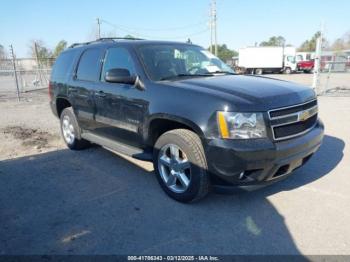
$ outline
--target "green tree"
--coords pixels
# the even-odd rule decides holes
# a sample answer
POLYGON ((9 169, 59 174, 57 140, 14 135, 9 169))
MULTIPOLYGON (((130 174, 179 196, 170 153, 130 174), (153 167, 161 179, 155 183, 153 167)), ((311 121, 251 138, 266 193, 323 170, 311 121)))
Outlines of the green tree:
MULTIPOLYGON (((229 49, 226 44, 222 44, 224 45, 218 45, 218 57, 225 62, 231 60, 233 56, 238 56, 238 52, 237 52, 234 50, 229 49)), ((215 46, 212 46, 212 50, 215 50, 215 46)), ((210 47, 207 49, 210 50, 210 47)))
POLYGON ((261 46, 284 46, 286 42, 285 38, 281 36, 273 36, 271 37, 266 41, 261 42, 260 45, 261 46))
MULTIPOLYGON (((298 51, 303 52, 314 52, 316 49, 317 39, 321 36, 321 32, 319 31, 315 33, 310 40, 308 40, 304 41, 298 49, 298 51)), ((327 48, 328 46, 328 42, 324 37, 322 40, 323 44, 323 48, 327 48)))
POLYGON ((125 35, 124 38, 129 39, 134 39, 136 38, 132 35, 128 34, 129 35, 125 35))
POLYGON ((53 52, 53 58, 59 57, 58 56, 63 50, 67 48, 67 42, 64 40, 60 40, 62 41, 59 41, 55 48, 53 52))

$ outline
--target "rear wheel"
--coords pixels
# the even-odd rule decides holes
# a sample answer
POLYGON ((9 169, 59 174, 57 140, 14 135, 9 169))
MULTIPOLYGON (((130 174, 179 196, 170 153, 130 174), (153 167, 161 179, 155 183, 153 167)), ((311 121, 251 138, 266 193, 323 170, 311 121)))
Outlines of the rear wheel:
POLYGON ((154 167, 158 181, 165 192, 172 198, 181 202, 191 202, 202 198, 209 192, 209 180, 207 172, 207 164, 202 144, 200 139, 194 132, 184 129, 177 129, 165 133, 158 139, 155 145, 154 156, 154 167))
POLYGON ((258 68, 259 69, 255 69, 255 74, 258 75, 262 75, 263 74, 263 70, 258 68))
POLYGON ((63 138, 66 144, 70 149, 75 150, 79 150, 84 149, 90 146, 90 142, 81 138, 81 134, 79 126, 74 113, 72 107, 68 107, 63 110, 60 116, 61 132, 63 138))

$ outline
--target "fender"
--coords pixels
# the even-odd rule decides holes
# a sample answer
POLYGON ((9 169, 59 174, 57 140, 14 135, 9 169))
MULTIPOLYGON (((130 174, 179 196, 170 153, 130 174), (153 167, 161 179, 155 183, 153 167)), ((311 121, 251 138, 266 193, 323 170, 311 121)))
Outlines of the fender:
POLYGON ((190 128, 197 133, 198 136, 202 138, 204 137, 204 131, 195 123, 190 120, 187 119, 176 115, 160 113, 157 113, 152 115, 144 122, 143 129, 143 137, 144 141, 148 141, 148 140, 150 136, 149 131, 152 121, 157 120, 167 120, 179 123, 189 127, 190 128))

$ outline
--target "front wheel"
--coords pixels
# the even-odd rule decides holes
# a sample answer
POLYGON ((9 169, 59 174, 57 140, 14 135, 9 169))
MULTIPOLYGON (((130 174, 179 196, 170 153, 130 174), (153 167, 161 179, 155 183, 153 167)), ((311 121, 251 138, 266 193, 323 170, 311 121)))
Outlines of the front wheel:
POLYGON ((284 73, 287 74, 291 74, 292 72, 291 68, 287 67, 286 69, 285 67, 284 73))
POLYGON ((165 193, 175 200, 182 202, 191 202, 202 198, 209 192, 209 180, 207 170, 207 164, 202 144, 200 139, 194 132, 184 129, 177 129, 164 133, 157 141, 154 148, 154 167, 158 181, 165 193))

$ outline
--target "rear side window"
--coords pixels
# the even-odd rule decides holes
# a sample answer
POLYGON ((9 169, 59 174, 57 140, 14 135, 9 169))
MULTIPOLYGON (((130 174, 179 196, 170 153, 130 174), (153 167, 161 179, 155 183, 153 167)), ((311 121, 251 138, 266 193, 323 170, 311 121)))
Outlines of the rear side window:
POLYGON ((78 80, 91 81, 97 81, 99 78, 100 68, 101 50, 99 49, 87 49, 83 54, 79 62, 79 63, 76 76, 78 80))
POLYGON ((67 78, 69 74, 72 70, 72 66, 75 58, 76 52, 71 51, 69 52, 65 52, 60 55, 56 60, 55 65, 54 63, 53 70, 51 75, 51 79, 54 81, 63 80, 67 78))
POLYGON ((104 81, 104 79, 105 75, 108 70, 113 69, 120 68, 129 70, 131 76, 135 74, 135 69, 132 57, 131 56, 127 49, 118 47, 116 48, 111 48, 107 50, 105 58, 101 76, 101 80, 104 81))

